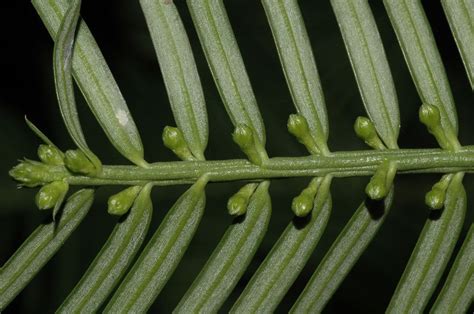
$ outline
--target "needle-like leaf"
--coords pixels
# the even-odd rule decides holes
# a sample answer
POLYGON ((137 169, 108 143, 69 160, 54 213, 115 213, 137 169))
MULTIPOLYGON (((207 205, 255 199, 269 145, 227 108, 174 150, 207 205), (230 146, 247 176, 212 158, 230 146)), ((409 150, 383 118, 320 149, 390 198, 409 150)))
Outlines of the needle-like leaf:
POLYGON ((202 270, 178 305, 174 312, 179 313, 210 313, 217 312, 230 294, 247 267, 258 248, 265 234, 271 214, 271 201, 268 192, 269 182, 265 181, 258 186, 251 198, 247 210, 246 215, 237 217, 227 231, 202 270))
POLYGON ((265 131, 263 122, 245 67, 222 0, 186 0, 190 11, 208 62, 221 97, 234 126, 245 124, 253 129, 256 133, 258 139, 263 146, 265 143, 265 131))
POLYGON ((442 0, 441 2, 460 53, 472 88, 474 91, 474 1, 470 0, 442 0))
POLYGON ((177 125, 182 132, 191 151, 196 158, 203 160, 208 138, 208 120, 203 93, 199 76, 186 32, 178 12, 172 1, 152 0, 140 0, 141 5, 153 42, 169 97, 172 109, 177 125))
POLYGON ((470 304, 474 298, 474 225, 472 224, 462 246, 450 271, 447 279, 430 313, 466 313, 470 304))
POLYGON ((51 259, 81 222, 88 212, 93 202, 94 191, 90 189, 84 189, 70 196, 62 212, 56 221, 51 220, 39 226, 28 238, 0 270, 0 311, 3 311, 5 308, 15 297, 35 276, 47 262, 51 259))
POLYGON ((207 177, 202 177, 180 197, 170 210, 130 271, 113 296, 104 312, 111 313, 123 312, 136 313, 146 312, 173 273, 185 252, 200 222, 205 206, 205 193, 204 189, 207 183, 207 177))
MULTIPOLYGON (((72 68, 74 77, 88 104, 110 141, 122 155, 138 165, 147 166, 147 164, 143 159, 143 148, 139 134, 125 101, 94 39, 85 22, 80 21, 76 34, 72 58, 72 68)), ((61 22, 65 16, 69 1, 65 0, 31 0, 34 6, 53 39, 57 38, 61 22)))
POLYGON ((319 188, 315 198, 313 210, 309 217, 301 218, 295 217, 293 221, 287 227, 279 239, 258 269, 231 310, 234 313, 249 313, 270 312, 274 311, 305 265, 315 248, 327 224, 331 209, 332 204, 329 190, 331 177, 325 177, 319 188))
POLYGON ((321 151, 327 151, 328 127, 328 122, 325 102, 311 46, 297 0, 262 0, 263 5, 272 31, 288 86, 298 113, 305 117, 307 121, 312 135, 321 151))
POLYGON ((101 169, 101 163, 95 154, 89 148, 86 142, 80 123, 75 100, 72 73, 72 57, 74 44, 74 40, 81 7, 81 0, 72 0, 63 18, 56 36, 53 57, 53 66, 57 97, 61 113, 66 126, 70 135, 76 144, 94 165, 97 174, 101 169))
POLYGON ((135 256, 142 243, 147 232, 152 215, 152 204, 150 196, 152 185, 149 184, 143 187, 136 199, 133 206, 123 220, 119 221, 103 247, 79 282, 66 299, 58 310, 59 313, 94 312, 100 307, 122 277, 135 256))
POLYGON ((392 77, 380 36, 371 10, 366 0, 330 0, 336 16, 361 94, 366 111, 374 124, 381 138, 389 148, 397 148, 397 141, 400 125, 399 111, 397 97, 392 77))
POLYGON ((421 3, 419 0, 384 0, 384 3, 401 47, 417 90, 422 102, 437 106, 441 114, 441 123, 446 131, 456 135, 458 128, 457 113, 444 67, 440 56, 430 27, 421 3))
POLYGON ((446 197, 445 206, 439 217, 432 217, 426 222, 416 245, 389 305, 386 313, 412 313, 423 312, 448 262, 461 231, 465 215, 466 207, 466 196, 464 188, 462 184, 463 173, 457 173, 453 178, 446 193, 446 197))
POLYGON ((321 312, 331 297, 375 236, 380 227, 383 223, 391 206, 393 198, 393 187, 388 196, 382 201, 373 201, 369 199, 362 203, 346 225, 322 260, 302 293, 290 311, 293 313, 321 312))

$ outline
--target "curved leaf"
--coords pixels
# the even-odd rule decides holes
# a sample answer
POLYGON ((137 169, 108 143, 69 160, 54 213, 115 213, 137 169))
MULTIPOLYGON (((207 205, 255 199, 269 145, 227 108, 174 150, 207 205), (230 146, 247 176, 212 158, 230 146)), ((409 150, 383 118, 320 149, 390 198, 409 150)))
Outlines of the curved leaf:
POLYGON ((143 241, 148 229, 152 214, 152 204, 150 196, 152 185, 147 183, 141 190, 128 214, 119 221, 103 247, 79 282, 66 299, 58 310, 59 313, 94 312, 100 307, 122 277, 135 256, 143 241))
POLYGON ((471 87, 474 91, 474 2, 471 0, 441 0, 442 5, 452 31, 464 64, 471 87))
POLYGON ((61 113, 66 126, 70 135, 76 144, 94 165, 96 172, 100 172, 101 164, 98 158, 89 148, 84 137, 76 107, 71 69, 72 65, 72 57, 74 40, 81 7, 81 0, 72 0, 64 16, 59 28, 55 41, 53 57, 53 66, 56 92, 61 113))
POLYGON ((412 77, 419 94, 422 102, 437 106, 441 114, 441 122, 444 129, 449 131, 456 136, 458 128, 457 114, 451 91, 442 61, 440 56, 430 27, 421 3, 419 0, 384 0, 385 6, 403 52, 412 77))
POLYGON ((234 125, 245 124, 253 129, 262 145, 265 145, 265 131, 263 122, 247 73, 222 0, 186 0, 199 36, 200 41, 204 51, 216 84, 227 111, 234 125))
POLYGON ((47 262, 51 259, 81 222, 88 212, 93 202, 94 192, 92 189, 85 189, 77 192, 69 198, 62 212, 56 221, 51 220, 39 226, 24 242, 21 246, 0 270, 0 311, 4 309, 16 296, 35 276, 47 262))
POLYGON ((450 271, 447 279, 430 313, 466 313, 470 305, 474 298, 474 225, 472 224, 462 246, 450 271))
POLYGON ((259 185, 250 200, 245 217, 237 217, 232 224, 227 230, 222 239, 202 270, 173 312, 180 313, 210 313, 217 312, 230 294, 246 269, 259 246, 266 232, 271 213, 271 201, 268 192, 269 182, 265 181, 259 185))
POLYGON ((108 313, 126 312, 137 313, 146 312, 173 273, 190 243, 202 217, 205 205, 205 194, 204 189, 207 183, 207 177, 202 177, 176 201, 130 271, 113 296, 105 310, 108 313))
POLYGON ((282 0, 262 0, 263 5, 274 37, 282 66, 294 103, 299 113, 307 120, 311 133, 321 150, 327 150, 328 128, 328 122, 325 102, 316 65, 308 36, 297 0, 284 1, 282 0))
POLYGON ((279 239, 251 279, 239 298, 232 308, 231 312, 236 313, 246 313, 269 312, 274 311, 305 265, 316 246, 326 226, 330 213, 332 204, 329 189, 331 178, 325 177, 316 195, 313 210, 309 217, 301 218, 295 217, 293 222, 289 224, 279 239))
POLYGON ((172 1, 152 0, 140 0, 140 4, 144 13, 153 42, 169 97, 172 109, 176 122, 184 137, 191 151, 196 158, 203 160, 208 138, 208 121, 203 92, 199 76, 186 32, 178 12, 172 1))
MULTIPOLYGON (((88 104, 110 141, 121 154, 137 165, 148 166, 143 159, 143 149, 140 136, 123 97, 96 43, 85 22, 81 21, 78 27, 72 57, 72 68, 74 77, 88 104)), ((65 0, 31 0, 34 6, 54 40, 57 36, 61 22, 64 18, 69 1, 65 0)))
POLYGON ((380 36, 371 10, 367 1, 353 0, 330 0, 336 16, 360 91, 366 111, 373 122, 381 138, 389 148, 397 148, 397 141, 400 125, 400 121, 397 96, 390 70, 380 36))
POLYGON ((346 225, 322 260, 308 283, 291 310, 292 313, 313 312, 321 312, 331 297, 375 236, 380 227, 383 223, 391 206, 393 198, 393 187, 384 201, 373 201, 369 199, 362 203, 346 225))
POLYGON ((466 207, 466 196, 464 188, 462 184, 463 173, 457 173, 453 178, 446 193, 446 197, 445 206, 441 213, 441 217, 430 217, 424 227, 388 307, 387 313, 422 312, 429 300, 448 262, 461 231, 465 215, 466 207))

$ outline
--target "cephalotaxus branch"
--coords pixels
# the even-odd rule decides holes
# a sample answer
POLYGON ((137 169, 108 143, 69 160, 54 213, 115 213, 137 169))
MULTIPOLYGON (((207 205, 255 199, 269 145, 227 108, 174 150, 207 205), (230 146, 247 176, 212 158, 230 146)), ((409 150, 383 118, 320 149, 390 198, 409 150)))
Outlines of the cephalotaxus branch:
POLYGON ((261 167, 244 160, 192 161, 159 162, 151 164, 149 168, 143 168, 136 166, 110 166, 104 165, 102 171, 95 176, 75 175, 62 166, 46 165, 41 163, 26 161, 21 163, 9 172, 12 177, 28 186, 34 186, 65 179, 70 185, 133 185, 151 182, 157 185, 170 185, 190 183, 195 181, 204 174, 208 175, 210 182, 241 180, 261 180, 269 178, 300 177, 309 177, 329 175, 336 177, 368 176, 373 174, 379 165, 386 159, 397 163, 397 173, 429 173, 474 172, 474 146, 466 146, 455 152, 438 149, 407 149, 374 151, 376 150, 344 152, 335 152, 325 156, 287 157, 277 157, 268 159, 261 167))

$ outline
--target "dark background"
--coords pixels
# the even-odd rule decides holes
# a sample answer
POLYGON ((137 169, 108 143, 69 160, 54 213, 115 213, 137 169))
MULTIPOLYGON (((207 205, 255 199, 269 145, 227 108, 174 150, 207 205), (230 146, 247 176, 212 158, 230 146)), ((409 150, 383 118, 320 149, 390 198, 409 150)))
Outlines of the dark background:
MULTIPOLYGON (((61 148, 66 149, 74 147, 61 120, 55 96, 52 69, 52 41, 29 1, 3 1, 0 5, 0 204, 0 265, 4 263, 22 242, 47 215, 34 207, 35 188, 18 190, 6 173, 22 157, 35 158, 39 142, 22 120, 25 114, 61 148)), ((119 85, 140 130, 148 161, 176 159, 161 143, 161 133, 164 126, 174 124, 165 89, 151 42, 138 1, 84 1, 82 13, 97 41, 119 85)), ((355 266, 326 308, 327 312, 375 313, 384 311, 396 286, 429 212, 423 201, 424 195, 440 175, 403 175, 396 178, 396 197, 390 214, 377 236, 355 266)), ((226 0, 226 6, 265 122, 267 133, 267 150, 270 156, 299 156, 307 153, 286 131, 287 116, 294 111, 263 9, 258 0, 226 0)), ((364 114, 363 107, 338 28, 328 1, 301 0, 300 4, 312 43, 326 99, 331 130, 329 144, 332 151, 367 149, 353 133, 352 126, 356 116, 364 114)), ((59 252, 4 312, 38 313, 54 311, 76 283, 106 239, 116 220, 105 212, 107 197, 119 190, 107 187, 98 189, 96 200, 88 216, 59 252)), ((240 187, 240 183, 219 183, 208 186, 206 211, 200 226, 182 262, 154 304, 152 311, 170 312, 196 276, 231 221, 225 207, 227 199, 240 187)), ((383 40, 398 93, 402 125, 399 142, 400 147, 436 147, 435 141, 418 121, 419 99, 381 1, 370 1, 383 40)), ((474 143, 474 134, 471 120, 474 114, 472 93, 452 36, 438 1, 425 1, 425 8, 444 62, 458 110, 461 143, 468 145, 474 143)), ((210 124, 210 137, 206 156, 209 160, 243 157, 231 140, 231 127, 207 66, 187 9, 183 0, 176 0, 194 51, 206 98, 210 124)), ((283 312, 290 308, 322 257, 364 197, 363 190, 368 178, 335 179, 332 186, 333 212, 323 237, 309 262, 279 308, 283 312)), ((307 183, 308 179, 272 180, 271 190, 274 213, 266 236, 251 265, 223 309, 228 310, 292 217, 290 208, 291 200, 307 183)), ((82 96, 78 96, 81 118, 88 142, 105 164, 127 163, 110 145, 83 101, 82 96)), ((150 231, 155 230, 164 215, 185 187, 159 187, 153 191, 155 214, 150 231)), ((468 175, 464 180, 469 199, 474 190, 473 178, 468 175)), ((469 205, 462 240, 473 218, 473 210, 469 205)))

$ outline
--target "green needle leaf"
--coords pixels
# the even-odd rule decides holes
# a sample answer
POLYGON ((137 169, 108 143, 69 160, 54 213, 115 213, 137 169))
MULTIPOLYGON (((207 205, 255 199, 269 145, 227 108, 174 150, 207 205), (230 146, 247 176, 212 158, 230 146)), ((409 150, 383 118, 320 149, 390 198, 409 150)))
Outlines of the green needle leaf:
POLYGON ((447 279, 430 313, 467 313, 469 307, 474 297, 474 225, 472 224, 462 246, 450 271, 447 279))
POLYGON ((456 173, 447 189, 445 205, 439 217, 431 217, 426 223, 416 245, 389 305, 387 311, 389 313, 423 312, 449 260, 462 228, 466 210, 466 196, 464 188, 462 184, 463 173, 456 173))
POLYGON ((104 312, 111 313, 123 312, 138 313, 146 312, 173 273, 185 252, 200 222, 205 206, 205 193, 204 189, 207 183, 207 177, 202 177, 189 189, 181 196, 169 211, 166 216, 138 259, 113 296, 104 312))
POLYGON ((204 160, 203 154, 207 144, 208 136, 208 121, 203 93, 199 76, 186 32, 178 12, 172 1, 152 0, 140 0, 140 4, 144 13, 153 42, 169 97, 172 109, 176 122, 193 154, 197 159, 204 160))
POLYGON ((187 0, 187 2, 191 15, 216 84, 227 111, 234 125, 245 124, 252 128, 256 132, 256 136, 263 146, 265 145, 265 131, 263 122, 245 67, 222 0, 187 0))
POLYGON ((384 201, 376 201, 368 200, 360 205, 356 211, 324 257, 302 293, 291 309, 291 313, 314 313, 321 312, 329 300, 375 236, 378 230, 383 223, 391 206, 393 198, 393 187, 384 201))
POLYGON ((60 109, 63 119, 70 135, 76 144, 93 164, 95 169, 95 173, 101 172, 101 164, 98 158, 89 148, 86 142, 80 123, 75 100, 71 69, 72 67, 72 57, 75 32, 79 18, 81 4, 81 0, 72 0, 64 16, 58 31, 54 47, 53 62, 54 76, 56 88, 56 92, 60 109))
POLYGON ((232 224, 227 230, 222 239, 202 270, 176 308, 173 312, 178 313, 212 313, 217 312, 230 294, 246 269, 259 246, 266 232, 271 213, 271 201, 268 193, 269 181, 263 181, 257 188, 251 198, 245 216, 237 217, 232 224))
POLYGON ((447 133, 457 135, 458 125, 456 110, 451 91, 442 61, 437 48, 432 32, 420 1, 418 0, 384 0, 385 6, 403 52, 411 74, 421 100, 424 103, 435 105, 439 108, 441 115, 441 120, 443 127, 447 133))
POLYGON ((388 148, 394 149, 398 147, 397 142, 400 125, 400 121, 397 96, 390 70, 380 36, 371 10, 367 1, 353 0, 330 0, 337 19, 353 69, 367 113, 374 124, 380 136, 388 148))
MULTIPOLYGON (((72 57, 72 68, 74 77, 88 104, 110 141, 122 155, 138 165, 146 167, 147 163, 143 159, 143 149, 140 136, 123 97, 96 43, 85 22, 81 21, 77 29, 72 57)), ((43 21, 53 39, 57 38, 61 22, 65 16, 69 1, 65 0, 32 0, 32 3, 43 21)))
POLYGON ((274 37, 282 66, 295 106, 300 114, 307 120, 312 136, 316 141, 319 149, 324 152, 328 151, 327 146, 328 132, 328 122, 325 102, 316 65, 308 36, 297 0, 262 0, 263 5, 274 37))
POLYGON ((325 177, 316 195, 314 206, 310 217, 300 218, 295 217, 294 221, 289 224, 279 239, 258 269, 231 310, 234 313, 249 313, 270 312, 274 311, 305 265, 315 248, 324 230, 329 218, 332 203, 329 191, 331 177, 325 177))
POLYGON ((54 221, 50 221, 39 226, 4 265, 0 270, 0 311, 4 310, 5 308, 22 290, 36 275, 61 247, 87 214, 93 202, 94 191, 91 189, 85 189, 79 191, 71 196, 68 200, 58 220, 54 221))
POLYGON ((474 2, 471 0, 441 0, 442 5, 460 53, 472 88, 474 91, 474 2))
POLYGON ((152 185, 148 184, 142 188, 127 216, 123 220, 119 221, 103 247, 79 282, 66 299, 58 310, 59 313, 69 313, 84 312, 89 313, 97 311, 102 304, 113 290, 116 285, 122 277, 135 256, 142 243, 147 232, 152 215, 152 204, 150 196, 152 185))

